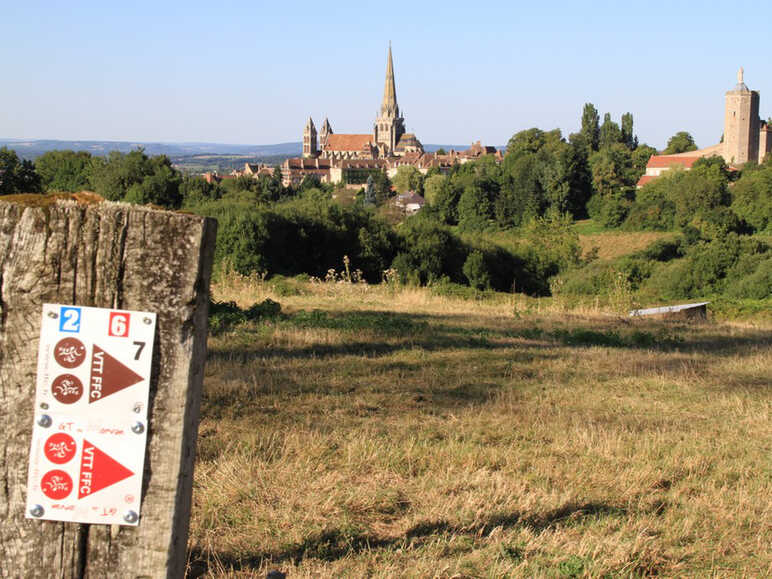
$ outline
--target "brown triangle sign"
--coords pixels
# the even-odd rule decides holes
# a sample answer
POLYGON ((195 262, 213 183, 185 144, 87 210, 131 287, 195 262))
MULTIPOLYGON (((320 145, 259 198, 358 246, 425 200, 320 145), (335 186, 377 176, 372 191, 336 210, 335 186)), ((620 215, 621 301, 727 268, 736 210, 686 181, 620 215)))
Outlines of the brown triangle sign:
POLYGON ((78 498, 80 499, 121 481, 135 474, 84 438, 81 460, 78 498))
POLYGON ((90 382, 89 403, 93 403, 142 381, 143 377, 137 374, 94 343, 92 352, 90 382))

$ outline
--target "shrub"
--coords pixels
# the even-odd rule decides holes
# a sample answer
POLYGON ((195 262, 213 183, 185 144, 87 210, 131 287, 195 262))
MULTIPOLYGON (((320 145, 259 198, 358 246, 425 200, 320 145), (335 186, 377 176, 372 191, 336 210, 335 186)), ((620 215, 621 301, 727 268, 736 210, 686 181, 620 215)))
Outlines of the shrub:
POLYGON ((277 317, 281 311, 281 304, 267 298, 262 302, 254 304, 246 310, 240 309, 235 302, 210 302, 209 315, 209 330, 211 334, 216 335, 224 332, 246 322, 277 317))
POLYGON ((772 228, 772 155, 768 155, 765 163, 757 167, 749 167, 743 171, 741 178, 733 185, 731 192, 733 198, 732 205, 733 211, 757 231, 764 231, 772 228))
MULTIPOLYGON (((729 280, 726 294, 731 297, 740 298, 763 299, 768 299, 772 294, 772 256, 765 259, 758 259, 757 267, 744 276, 729 280)), ((740 261, 752 262, 757 260, 751 258, 740 261)))
POLYGON ((463 272, 468 281, 470 286, 476 289, 481 290, 490 289, 491 285, 491 277, 486 265, 483 253, 478 250, 470 252, 463 266, 463 272))

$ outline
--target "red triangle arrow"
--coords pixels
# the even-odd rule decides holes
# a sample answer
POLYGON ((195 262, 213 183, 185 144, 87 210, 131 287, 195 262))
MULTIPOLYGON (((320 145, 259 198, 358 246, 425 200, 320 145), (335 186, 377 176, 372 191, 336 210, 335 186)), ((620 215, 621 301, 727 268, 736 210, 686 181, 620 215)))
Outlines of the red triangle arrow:
POLYGON ((102 349, 94 343, 92 352, 89 403, 93 403, 108 396, 142 381, 143 377, 139 375, 102 349))
POLYGON ((83 498, 132 476, 134 473, 88 441, 84 439, 81 459, 80 476, 78 488, 78 499, 83 498))

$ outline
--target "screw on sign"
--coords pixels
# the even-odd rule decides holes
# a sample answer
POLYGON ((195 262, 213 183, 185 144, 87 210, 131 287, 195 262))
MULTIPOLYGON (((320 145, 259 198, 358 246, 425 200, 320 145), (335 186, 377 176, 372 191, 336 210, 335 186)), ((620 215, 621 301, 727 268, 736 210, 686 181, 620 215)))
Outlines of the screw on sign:
POLYGON ((65 433, 56 433, 49 437, 45 442, 44 451, 46 458, 51 462, 55 464, 64 464, 70 461, 75 455, 77 444, 71 436, 65 433))
POLYGON ((54 357, 57 363, 61 366, 68 369, 76 368, 82 363, 86 356, 86 348, 79 339, 68 337, 59 341, 54 348, 54 357))
POLYGON ((41 478, 41 490, 47 497, 53 500, 61 500, 67 497, 73 489, 73 483, 71 478, 66 472, 57 469, 48 472, 41 478))
POLYGON ((51 390, 53 395, 57 401, 63 404, 72 404, 78 401, 81 397, 84 390, 81 381, 75 376, 71 374, 62 374, 54 379, 52 383, 51 390))

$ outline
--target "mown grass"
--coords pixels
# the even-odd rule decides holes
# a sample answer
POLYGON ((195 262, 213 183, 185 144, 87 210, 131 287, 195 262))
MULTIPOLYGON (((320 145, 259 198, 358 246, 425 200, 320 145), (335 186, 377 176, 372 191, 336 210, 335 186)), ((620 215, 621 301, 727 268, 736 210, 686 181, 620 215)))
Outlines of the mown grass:
POLYGON ((190 544, 190 575, 262 576, 276 568, 292 577, 717 576, 766 576, 772 573, 770 383, 772 344, 770 326, 710 322, 703 324, 624 319, 596 309, 565 311, 564 306, 509 296, 465 301, 432 294, 429 290, 281 281, 278 290, 266 281, 227 279, 215 288, 215 298, 246 307, 267 297, 282 303, 281 315, 245 323, 211 338, 199 438, 190 544))

